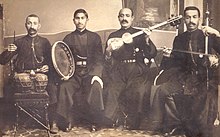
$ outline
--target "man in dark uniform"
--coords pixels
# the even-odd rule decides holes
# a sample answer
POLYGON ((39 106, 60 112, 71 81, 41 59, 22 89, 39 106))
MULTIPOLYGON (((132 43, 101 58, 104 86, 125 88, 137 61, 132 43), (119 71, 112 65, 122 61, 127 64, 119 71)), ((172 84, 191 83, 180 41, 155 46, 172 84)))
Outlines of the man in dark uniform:
POLYGON ((216 108, 218 77, 216 72, 216 68, 211 67, 210 62, 214 60, 213 56, 200 54, 194 54, 193 52, 201 53, 205 53, 205 36, 208 36, 208 54, 214 54, 213 49, 220 54, 220 35, 218 31, 210 27, 206 26, 202 26, 202 29, 198 29, 200 18, 200 12, 198 8, 193 6, 185 7, 184 14, 184 19, 187 29, 187 31, 175 37, 173 45, 173 49, 169 59, 165 62, 161 63, 163 64, 162 69, 166 69, 163 73, 170 73, 168 80, 159 87, 156 91, 152 106, 152 129, 159 130, 165 127, 169 129, 175 128, 181 126, 184 130, 187 136, 194 137, 211 137, 213 124, 215 119, 217 115, 217 106, 216 108), (165 104, 170 111, 168 114, 165 110, 165 104), (167 117, 165 115, 172 119, 166 121, 167 117), (208 80, 207 77, 207 68, 208 70, 208 80), (190 51, 187 54, 186 51, 190 51))
MULTIPOLYGON (((140 124, 140 120, 143 110, 143 102, 146 91, 149 73, 150 60, 156 56, 157 51, 155 46, 149 38, 149 35, 143 34, 144 32, 139 36, 132 38, 130 34, 133 34, 137 32, 141 32, 143 31, 131 27, 134 18, 132 10, 128 8, 124 8, 119 11, 118 19, 122 28, 110 34, 105 52, 105 57, 107 65, 106 71, 109 73, 106 81, 107 81, 104 92, 108 95, 106 96, 105 113, 105 117, 113 121, 117 122, 116 124, 120 125, 127 121, 127 125, 129 129, 138 129, 140 124), (126 120, 122 119, 127 116, 126 120)), ((146 29, 145 32, 150 35, 150 30, 146 29)))
MULTIPOLYGON (((84 119, 92 125, 97 123, 97 120, 101 117, 97 114, 105 108, 103 108, 102 97, 101 99, 102 93, 103 83, 101 78, 102 74, 102 70, 103 66, 102 67, 103 54, 102 50, 101 39, 99 35, 86 29, 86 25, 88 21, 88 13, 83 9, 77 9, 74 14, 73 21, 76 27, 76 30, 66 36, 63 41, 69 46, 73 54, 75 61, 76 66, 74 75, 70 78, 64 78, 60 85, 59 99, 58 106, 58 112, 65 120, 64 127, 66 128, 63 130, 68 131, 71 127, 71 122, 73 117, 76 120, 80 120, 84 119), (73 115, 73 111, 75 112, 73 115)), ((83 121, 78 121, 81 123, 83 121)))
MULTIPOLYGON (((8 49, 4 51, 1 53, 0 58, 0 64, 4 65, 10 61, 15 55, 16 57, 14 60, 13 67, 14 71, 11 75, 20 79, 20 74, 22 74, 26 73, 29 78, 30 72, 37 73, 48 75, 49 67, 50 69, 52 68, 51 59, 51 45, 49 41, 45 38, 42 37, 38 35, 38 30, 41 28, 40 19, 37 15, 33 14, 32 14, 28 16, 27 16, 25 25, 28 34, 25 36, 16 40, 13 44, 9 44, 8 49)), ((11 97, 12 93, 19 89, 17 88, 12 85, 8 86, 5 86, 5 96, 6 98, 11 97)), ((55 92, 51 90, 47 89, 49 95, 51 95, 55 94, 55 92)), ((50 96, 50 102, 55 102, 53 96, 50 96)), ((51 78, 47 78, 49 79, 48 83, 49 86, 51 82, 51 78)))
POLYGON ((5 50, 1 55, 0 62, 1 64, 5 64, 9 62, 12 58, 13 56, 17 55, 15 62, 15 67, 14 65, 15 72, 22 73, 20 72, 25 72, 25 70, 34 70, 41 69, 43 73, 48 71, 48 62, 50 62, 50 52, 51 46, 48 40, 38 35, 38 30, 41 26, 39 17, 37 15, 31 14, 26 18, 26 22, 25 25, 28 33, 29 34, 17 40, 12 44, 8 45, 8 50, 5 50))

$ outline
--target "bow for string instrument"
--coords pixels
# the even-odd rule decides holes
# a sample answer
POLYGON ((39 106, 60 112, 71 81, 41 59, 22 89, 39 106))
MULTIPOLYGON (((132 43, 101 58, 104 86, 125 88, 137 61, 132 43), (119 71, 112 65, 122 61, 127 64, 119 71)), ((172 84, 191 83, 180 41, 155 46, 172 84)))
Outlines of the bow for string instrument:
MULTIPOLYGON (((136 37, 144 33, 145 33, 146 28, 143 29, 142 27, 142 30, 141 30, 137 32, 132 34, 128 33, 124 33, 122 36, 122 38, 110 38, 107 42, 108 45, 112 44, 111 45, 113 50, 119 49, 124 43, 128 43, 127 44, 132 42, 134 37, 136 37)), ((165 25, 170 24, 173 26, 175 26, 179 24, 180 24, 180 20, 182 17, 182 15, 178 15, 180 16, 173 17, 168 20, 161 23, 155 25, 148 28, 146 29, 153 30, 160 27, 165 25)))
MULTIPOLYGON (((205 57, 203 56, 208 56, 209 61, 210 63, 208 67, 215 68, 217 68, 219 65, 220 64, 218 56, 215 54, 208 54, 200 52, 191 51, 183 50, 174 49, 165 47, 160 47, 156 49, 161 50, 163 50, 164 53, 170 54, 172 50, 172 52, 178 52, 188 54, 200 55, 198 56, 201 58, 205 57)), ((170 56, 169 54, 168 56, 170 56)))

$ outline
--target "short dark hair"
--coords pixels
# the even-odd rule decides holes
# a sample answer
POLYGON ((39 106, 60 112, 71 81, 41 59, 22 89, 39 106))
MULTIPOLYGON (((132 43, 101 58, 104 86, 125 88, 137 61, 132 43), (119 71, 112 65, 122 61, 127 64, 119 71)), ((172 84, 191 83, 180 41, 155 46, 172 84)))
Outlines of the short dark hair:
POLYGON ((131 16, 134 16, 134 12, 133 9, 129 8, 122 8, 119 12, 119 16, 120 14, 123 9, 127 9, 131 10, 131 16))
POLYGON ((74 13, 73 17, 75 18, 78 13, 84 13, 87 18, 88 18, 88 12, 87 14, 86 10, 82 9, 77 9, 74 13))
POLYGON ((186 13, 186 11, 191 10, 197 10, 199 18, 200 16, 200 11, 197 7, 193 6, 189 6, 185 8, 184 11, 184 17, 186 13))
POLYGON ((38 15, 34 14, 31 14, 26 17, 26 22, 29 17, 34 17, 38 18, 38 19, 40 23, 40 19, 38 15))

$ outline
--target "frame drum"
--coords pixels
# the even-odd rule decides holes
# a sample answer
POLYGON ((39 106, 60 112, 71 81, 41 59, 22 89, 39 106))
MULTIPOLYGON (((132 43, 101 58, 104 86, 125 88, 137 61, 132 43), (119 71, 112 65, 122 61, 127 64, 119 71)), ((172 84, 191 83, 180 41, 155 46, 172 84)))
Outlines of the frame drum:
POLYGON ((72 77, 75 71, 75 63, 72 52, 71 51, 68 45, 62 41, 58 41, 54 43, 52 47, 52 62, 54 67, 56 71, 62 79, 63 78, 68 77, 72 77))

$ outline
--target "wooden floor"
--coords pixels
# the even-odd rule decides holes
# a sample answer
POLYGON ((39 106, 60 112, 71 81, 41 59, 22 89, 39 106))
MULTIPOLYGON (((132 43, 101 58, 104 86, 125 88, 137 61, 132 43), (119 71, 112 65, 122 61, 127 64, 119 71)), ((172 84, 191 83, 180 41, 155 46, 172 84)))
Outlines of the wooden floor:
MULTIPOLYGON (((74 127, 69 133, 60 131, 59 130, 58 134, 51 134, 51 137, 59 137, 57 136, 65 137, 164 137, 164 134, 159 134, 153 135, 148 131, 144 128, 146 127, 148 122, 147 121, 142 121, 142 129, 140 130, 123 130, 119 129, 109 128, 102 129, 96 132, 91 132, 87 129, 82 127, 74 127)), ((3 131, 8 134, 4 135, 1 135, 1 133, 0 133, 0 137, 2 136, 7 137, 11 137, 14 136, 13 127, 15 119, 15 112, 14 105, 9 103, 4 103, 6 102, 0 99, 0 131, 3 131)), ((47 136, 47 134, 46 130, 36 123, 33 125, 27 120, 25 120, 25 122, 21 124, 18 131, 16 135, 16 137, 42 137, 47 136)), ((220 137, 220 126, 219 126, 214 129, 214 136, 212 137, 220 137)), ((173 136, 174 137, 185 137, 184 133, 173 136)))
MULTIPOLYGON (((109 128, 102 129, 98 131, 94 132, 90 132, 90 131, 84 128, 80 127, 74 127, 69 133, 60 131, 56 134, 50 134, 51 137, 59 137, 57 136, 64 137, 164 137, 164 135, 160 134, 156 134, 152 135, 150 132, 142 130, 125 130, 109 128)), ((48 136, 48 135, 46 131, 47 130, 39 129, 22 128, 17 132, 16 137, 44 137, 48 136)), ((14 134, 12 130, 10 131, 9 131, 7 135, 4 135, 4 137, 10 137, 14 136, 14 134)), ((185 137, 185 135, 175 135, 177 136, 172 136, 175 137, 185 137)))

